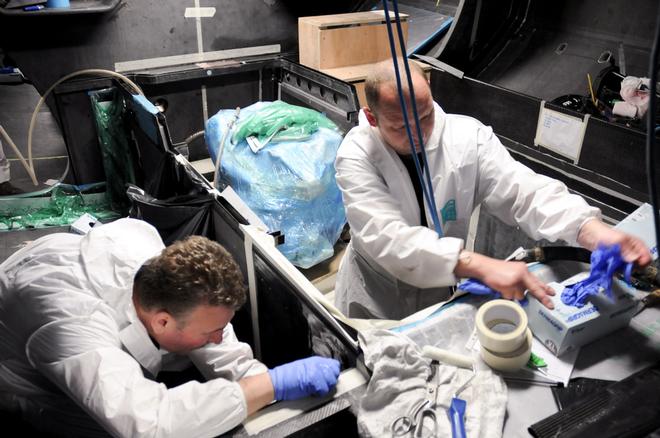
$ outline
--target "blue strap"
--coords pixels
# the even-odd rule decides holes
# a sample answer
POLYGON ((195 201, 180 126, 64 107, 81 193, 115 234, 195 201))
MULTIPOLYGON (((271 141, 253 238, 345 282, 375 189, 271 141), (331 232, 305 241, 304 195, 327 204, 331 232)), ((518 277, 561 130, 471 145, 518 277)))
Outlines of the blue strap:
MULTIPOLYGON (((389 43, 393 61, 399 99, 403 115, 404 123, 417 173, 420 180, 424 197, 429 207, 434 228, 439 237, 443 237, 442 226, 438 216, 428 164, 428 160, 426 154, 416 104, 414 90, 407 57, 402 56, 407 78, 411 99, 411 107, 415 123, 426 176, 426 183, 425 183, 422 170, 415 149, 412 131, 407 116, 407 107, 402 87, 393 34, 392 26, 389 19, 389 10, 387 0, 383 0, 383 7, 386 18, 385 22, 387 27, 389 43)), ((397 1, 393 0, 393 5, 399 38, 400 49, 402 54, 406 54, 405 44, 403 40, 397 1)))

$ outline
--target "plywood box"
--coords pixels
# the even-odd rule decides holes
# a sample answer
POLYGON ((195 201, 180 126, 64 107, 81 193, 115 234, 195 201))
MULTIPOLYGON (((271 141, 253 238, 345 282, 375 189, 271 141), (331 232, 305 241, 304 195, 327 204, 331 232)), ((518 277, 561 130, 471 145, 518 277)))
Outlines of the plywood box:
MULTIPOLYGON (((373 62, 372 64, 368 64, 354 65, 345 67, 326 69, 320 70, 324 73, 337 78, 354 85, 357 93, 360 106, 366 106, 365 83, 366 77, 374 66, 373 62)), ((409 60, 410 63, 417 63, 424 71, 428 79, 430 76, 430 72, 431 68, 428 64, 424 64, 413 60, 409 60)), ((402 81, 406 81, 405 73, 401 70, 401 75, 402 81)))
MULTIPOLYGON (((377 62, 391 59, 391 53, 384 10, 373 11, 343 14, 303 17, 299 18, 299 59, 300 63, 347 82, 355 86, 360 105, 366 106, 364 87, 365 78, 377 62)), ((399 13, 404 41, 407 44, 408 30, 408 15, 399 13)), ((397 28, 394 18, 394 14, 390 12, 390 21, 395 34, 395 46, 400 56, 397 28)), ((428 65, 419 63, 428 73, 431 69, 428 65)))
MULTIPOLYGON (((299 60, 301 64, 320 70, 374 63, 391 57, 388 35, 384 10, 353 13, 304 17, 300 17, 298 21, 299 33, 299 60)), ((408 15, 400 14, 401 25, 404 40, 407 44, 408 28, 408 15)), ((398 54, 398 38, 393 14, 389 13, 395 35, 397 50, 398 54)))

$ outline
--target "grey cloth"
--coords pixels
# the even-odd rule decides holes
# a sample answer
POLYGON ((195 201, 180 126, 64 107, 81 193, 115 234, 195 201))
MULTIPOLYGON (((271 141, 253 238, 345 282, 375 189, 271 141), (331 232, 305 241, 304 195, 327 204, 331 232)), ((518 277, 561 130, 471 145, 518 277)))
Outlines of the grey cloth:
MULTIPOLYGON (((373 371, 366 391, 361 401, 358 413, 358 424, 360 435, 367 437, 392 436, 391 427, 393 422, 400 416, 408 415, 412 408, 426 397, 427 380, 431 371, 431 361, 422 355, 421 349, 406 336, 385 330, 371 330, 360 334, 360 341, 364 354, 366 366, 373 371)), ((474 438, 480 437, 489 438, 501 438, 507 399, 507 390, 502 379, 488 370, 479 370, 471 381, 458 397, 467 401, 465 426, 467 436, 474 438)), ((444 364, 439 364, 434 382, 440 382, 436 410, 438 437, 451 437, 451 427, 447 414, 447 409, 454 393, 472 377, 472 371, 444 364)))

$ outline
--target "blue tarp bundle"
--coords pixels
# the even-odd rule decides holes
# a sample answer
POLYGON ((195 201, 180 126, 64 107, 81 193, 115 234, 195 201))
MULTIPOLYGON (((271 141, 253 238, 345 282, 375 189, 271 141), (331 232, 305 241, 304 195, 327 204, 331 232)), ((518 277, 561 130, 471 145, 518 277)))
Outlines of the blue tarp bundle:
POLYGON ((224 135, 236 114, 236 110, 221 110, 206 123, 205 139, 212 159, 216 161, 220 143, 225 138, 218 181, 219 188, 230 185, 242 199, 271 230, 281 230, 285 237, 285 243, 277 247, 292 263, 303 268, 308 268, 332 256, 334 244, 338 239, 346 220, 340 191, 336 185, 334 163, 337 150, 342 140, 342 136, 330 120, 312 110, 276 102, 259 102, 242 109, 239 117, 229 134, 224 135), (312 129, 297 129, 304 134, 297 140, 292 140, 290 135, 284 136, 282 141, 276 141, 277 135, 256 153, 251 149, 244 135, 234 136, 238 132, 245 133, 245 126, 255 126, 254 136, 264 140, 264 134, 271 131, 254 122, 260 118, 283 131, 295 125, 312 125, 312 129), (288 120, 285 125, 278 124, 274 112, 275 107, 288 120), (232 143, 232 137, 239 139, 236 143, 232 143))

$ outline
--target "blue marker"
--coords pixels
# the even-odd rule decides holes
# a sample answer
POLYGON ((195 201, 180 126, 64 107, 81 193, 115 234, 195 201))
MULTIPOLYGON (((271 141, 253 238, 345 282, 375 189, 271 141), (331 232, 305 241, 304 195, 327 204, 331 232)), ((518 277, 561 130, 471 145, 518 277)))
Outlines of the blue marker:
POLYGON ((41 10, 45 8, 43 5, 33 5, 31 6, 27 6, 22 9, 25 11, 29 11, 27 12, 33 11, 37 11, 41 10))

